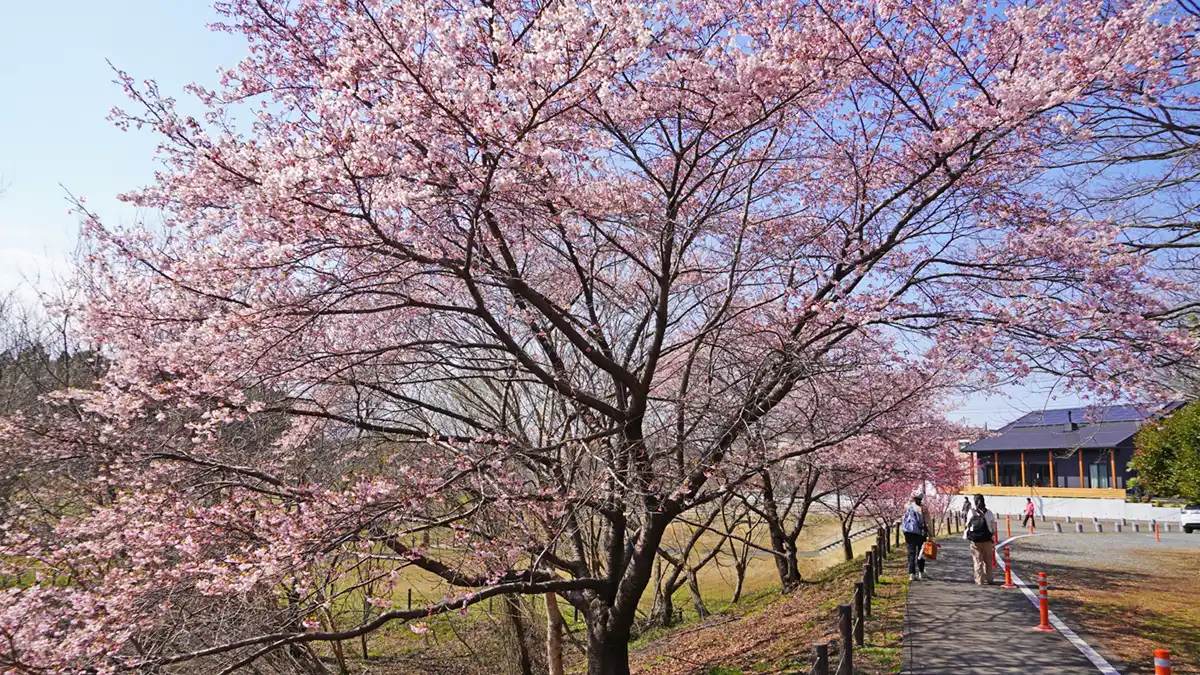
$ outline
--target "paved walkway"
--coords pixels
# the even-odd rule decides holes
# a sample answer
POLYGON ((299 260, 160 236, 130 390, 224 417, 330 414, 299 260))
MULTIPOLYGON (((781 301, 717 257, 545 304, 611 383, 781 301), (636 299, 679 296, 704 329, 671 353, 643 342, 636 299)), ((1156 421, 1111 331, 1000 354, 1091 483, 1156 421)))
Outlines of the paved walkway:
MULTIPOLYGON (((1020 590, 974 585, 969 545, 965 540, 955 537, 943 542, 936 561, 927 563, 928 580, 912 582, 909 587, 905 634, 904 672, 914 675, 1030 675, 1041 673, 1060 675, 1099 675, 1099 671, 1059 632, 1045 633, 1032 630, 1038 622, 1038 611, 1020 590)), ((997 567, 997 580, 1002 583, 1004 573, 997 567)))

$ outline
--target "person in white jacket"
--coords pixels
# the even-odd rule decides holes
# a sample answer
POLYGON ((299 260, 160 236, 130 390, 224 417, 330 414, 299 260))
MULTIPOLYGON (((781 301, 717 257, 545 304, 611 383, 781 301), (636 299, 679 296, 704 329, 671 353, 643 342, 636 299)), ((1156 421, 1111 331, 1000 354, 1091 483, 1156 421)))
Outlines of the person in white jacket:
POLYGON ((994 538, 997 533, 995 515, 986 508, 983 495, 974 495, 974 506, 969 515, 967 526, 964 532, 964 538, 970 542, 974 566, 974 580, 977 585, 990 585, 994 583, 992 565, 994 557, 994 538))

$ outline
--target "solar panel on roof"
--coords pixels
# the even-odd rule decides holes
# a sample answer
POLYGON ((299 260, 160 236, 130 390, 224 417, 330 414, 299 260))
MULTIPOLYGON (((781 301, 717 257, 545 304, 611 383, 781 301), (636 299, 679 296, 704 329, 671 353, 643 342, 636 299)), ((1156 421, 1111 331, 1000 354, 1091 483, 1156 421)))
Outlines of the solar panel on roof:
POLYGON ((1160 406, 1156 405, 1120 405, 1095 408, 1077 408, 1057 409, 1028 413, 1012 423, 1012 428, 1064 425, 1068 420, 1081 424, 1104 422, 1123 422, 1142 421, 1160 406))
POLYGON ((1067 414, 1069 410, 1072 414, 1072 419, 1082 416, 1073 409, 1060 409, 1058 410, 1049 410, 1031 413, 1024 416, 1018 420, 1012 425, 1015 427, 1030 427, 1056 425, 1066 424, 1067 420, 1067 414))
POLYGON ((1145 418, 1159 406, 1115 406, 1102 412, 1098 417, 1102 417, 1103 421, 1139 421, 1145 418))

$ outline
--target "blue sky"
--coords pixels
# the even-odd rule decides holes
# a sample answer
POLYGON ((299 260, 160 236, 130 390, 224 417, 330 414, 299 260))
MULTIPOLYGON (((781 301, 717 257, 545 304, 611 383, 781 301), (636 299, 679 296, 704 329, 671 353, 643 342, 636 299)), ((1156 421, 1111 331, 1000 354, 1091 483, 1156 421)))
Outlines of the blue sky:
POLYGON ((165 92, 179 92, 188 82, 214 83, 218 66, 234 64, 243 54, 242 43, 233 36, 210 32, 205 26, 217 18, 207 3, 194 0, 70 0, 54 3, 7 1, 0 10, 0 161, 0 179, 8 188, 0 197, 0 293, 12 288, 25 278, 46 277, 63 266, 75 243, 77 220, 68 214, 64 188, 84 197, 106 219, 129 220, 137 215, 114 198, 116 194, 152 180, 155 139, 148 133, 120 132, 106 120, 110 108, 126 103, 106 59, 138 79, 156 79, 165 92))
MULTIPOLYGON (((106 59, 138 80, 155 79, 164 93, 176 95, 183 101, 182 88, 190 82, 215 83, 217 67, 235 64, 245 52, 237 37, 208 31, 206 25, 218 18, 207 3, 196 0, 69 0, 53 3, 7 1, 0 13, 0 176, 8 188, 0 197, 0 295, 29 282, 47 288, 66 267, 78 231, 76 219, 67 213, 65 190, 88 198, 89 205, 108 222, 128 221, 139 216, 114 196, 153 180, 155 140, 149 132, 120 132, 106 120, 109 110, 126 102, 106 59)), ((953 417, 994 428, 1030 410, 1077 404, 1074 396, 1052 399, 1047 385, 1009 390, 1009 396, 974 396, 963 401, 953 417)))

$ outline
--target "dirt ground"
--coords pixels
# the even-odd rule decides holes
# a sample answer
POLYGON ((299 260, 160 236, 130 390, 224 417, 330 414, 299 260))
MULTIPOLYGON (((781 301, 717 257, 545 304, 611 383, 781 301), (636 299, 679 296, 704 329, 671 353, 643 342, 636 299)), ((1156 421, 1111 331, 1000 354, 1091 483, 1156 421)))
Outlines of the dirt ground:
POLYGON ((1152 534, 1120 534, 1055 535, 1020 539, 1012 544, 1014 568, 1028 583, 1040 570, 1047 573, 1051 586, 1051 609, 1127 675, 1153 674, 1153 650, 1160 647, 1171 650, 1175 675, 1200 675, 1200 535, 1167 534, 1157 543, 1152 534))

